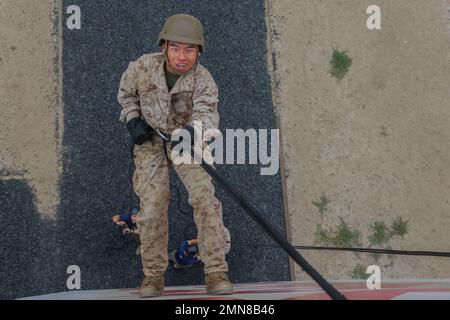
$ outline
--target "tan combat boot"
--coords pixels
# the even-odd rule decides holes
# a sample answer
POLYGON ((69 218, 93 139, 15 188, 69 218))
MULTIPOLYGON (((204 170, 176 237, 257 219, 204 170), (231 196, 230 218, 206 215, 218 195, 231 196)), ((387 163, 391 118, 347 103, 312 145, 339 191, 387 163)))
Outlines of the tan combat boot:
POLYGON ((161 295, 164 289, 164 276, 145 276, 139 289, 139 294, 140 298, 143 298, 156 297, 161 295))
POLYGON ((226 273, 224 272, 213 272, 211 273, 205 274, 205 281, 206 289, 209 294, 216 295, 224 295, 233 294, 233 287, 226 273))

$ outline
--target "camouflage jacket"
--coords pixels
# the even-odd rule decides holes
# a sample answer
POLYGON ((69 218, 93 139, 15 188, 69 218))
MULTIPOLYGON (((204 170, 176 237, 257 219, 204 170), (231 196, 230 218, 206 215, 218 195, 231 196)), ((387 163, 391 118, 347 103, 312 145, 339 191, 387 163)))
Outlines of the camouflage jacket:
POLYGON ((144 55, 135 61, 130 63, 127 69, 122 76, 118 96, 118 102, 123 108, 120 115, 120 121, 125 122, 141 115, 151 127, 170 134, 174 129, 189 125, 193 126, 193 121, 202 121, 203 129, 218 128, 219 116, 217 109, 218 101, 218 89, 214 80, 206 68, 198 63, 186 74, 180 77, 170 92, 168 91, 164 69, 165 58, 163 52, 144 55))

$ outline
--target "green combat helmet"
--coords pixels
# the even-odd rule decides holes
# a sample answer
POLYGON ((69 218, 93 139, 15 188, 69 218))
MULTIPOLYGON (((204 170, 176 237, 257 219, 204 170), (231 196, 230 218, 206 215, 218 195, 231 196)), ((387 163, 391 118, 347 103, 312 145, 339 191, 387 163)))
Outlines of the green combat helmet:
POLYGON ((158 38, 157 41, 157 45, 160 46, 163 40, 199 45, 199 51, 204 53, 204 46, 203 27, 200 21, 196 18, 192 16, 184 14, 178 14, 168 17, 158 38))

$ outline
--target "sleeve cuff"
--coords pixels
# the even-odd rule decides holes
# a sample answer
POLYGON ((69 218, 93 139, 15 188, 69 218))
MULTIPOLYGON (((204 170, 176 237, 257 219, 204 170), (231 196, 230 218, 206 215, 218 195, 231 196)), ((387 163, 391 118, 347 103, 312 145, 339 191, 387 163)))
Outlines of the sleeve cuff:
POLYGON ((137 111, 129 111, 131 112, 127 113, 126 118, 126 122, 127 122, 135 118, 136 118, 140 117, 140 113, 137 111))

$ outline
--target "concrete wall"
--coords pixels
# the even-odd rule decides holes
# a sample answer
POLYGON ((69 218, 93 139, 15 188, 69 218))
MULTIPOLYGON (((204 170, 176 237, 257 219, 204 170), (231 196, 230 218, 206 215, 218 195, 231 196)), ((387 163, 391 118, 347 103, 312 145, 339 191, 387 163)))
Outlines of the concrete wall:
MULTIPOLYGON (((413 250, 450 251, 450 240, 450 173, 449 42, 447 1, 361 1, 357 0, 285 1, 266 1, 269 29, 268 39, 269 53, 268 62, 272 66, 273 96, 282 133, 282 142, 285 171, 286 216, 292 242, 298 245, 331 245, 333 241, 318 241, 317 233, 319 224, 330 239, 340 240, 335 231, 343 218, 349 232, 360 233, 360 246, 369 247, 376 227, 378 231, 374 247, 413 250), (333 48, 343 51, 353 60, 349 71, 341 81, 333 77, 329 73, 333 48), (381 8, 381 30, 368 30, 366 8, 375 3, 381 8), (407 232, 404 236, 382 237, 383 230, 389 233, 392 224, 398 217, 407 222, 407 232)), ((335 279, 347 277, 371 264, 379 264, 385 277, 448 277, 450 273, 450 261, 446 258, 383 256, 378 259, 368 254, 341 253, 309 251, 304 255, 327 276, 335 279)), ((306 277, 295 267, 295 275, 297 279, 306 277)), ((341 233, 340 237, 344 242, 345 234, 341 233)))
POLYGON ((59 201, 59 180, 62 166, 61 157, 61 149, 63 129, 63 112, 59 97, 58 35, 56 25, 57 9, 53 0, 36 1, 32 0, 0 0, 0 7, 0 82, 0 108, 1 112, 0 125, 0 180, 24 180, 33 192, 36 207, 42 217, 54 219, 59 201))

